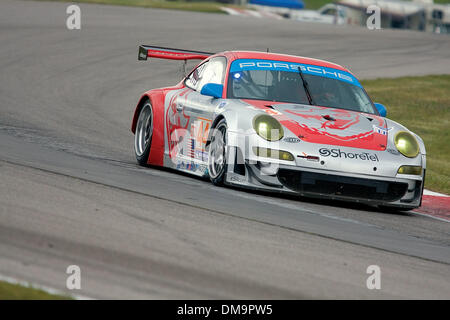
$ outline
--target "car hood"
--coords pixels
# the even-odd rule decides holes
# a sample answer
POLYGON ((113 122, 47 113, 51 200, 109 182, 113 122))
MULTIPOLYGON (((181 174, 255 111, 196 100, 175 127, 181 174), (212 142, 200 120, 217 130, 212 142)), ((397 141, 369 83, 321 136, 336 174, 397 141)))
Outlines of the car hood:
POLYGON ((353 111, 326 107, 296 104, 277 104, 272 102, 264 103, 254 101, 246 100, 246 102, 274 117, 286 128, 302 140, 306 142, 336 146, 343 146, 372 150, 385 151, 387 144, 388 130, 384 118, 376 115, 353 111))

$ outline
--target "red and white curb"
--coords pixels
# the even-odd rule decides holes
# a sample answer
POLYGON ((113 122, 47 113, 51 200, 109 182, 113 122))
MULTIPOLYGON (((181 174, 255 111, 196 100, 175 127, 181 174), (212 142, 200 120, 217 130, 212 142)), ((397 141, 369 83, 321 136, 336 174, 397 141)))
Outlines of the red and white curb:
POLYGON ((253 17, 260 18, 271 18, 280 20, 283 19, 280 15, 274 13, 262 11, 250 10, 237 8, 221 7, 221 9, 230 15, 241 16, 253 17))
POLYGON ((412 212, 417 214, 431 217, 443 221, 450 222, 450 196, 443 194, 438 193, 431 191, 425 189, 422 200, 422 206, 412 212))

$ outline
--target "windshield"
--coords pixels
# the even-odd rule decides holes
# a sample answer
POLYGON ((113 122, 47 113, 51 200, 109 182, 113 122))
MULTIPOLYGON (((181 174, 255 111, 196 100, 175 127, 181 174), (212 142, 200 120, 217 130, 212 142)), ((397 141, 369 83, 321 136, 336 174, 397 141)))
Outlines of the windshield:
POLYGON ((376 113, 372 103, 370 99, 355 77, 346 71, 303 64, 278 61, 243 59, 235 60, 230 69, 227 98, 250 99, 303 104, 310 104, 299 70, 301 70, 314 105, 350 110, 368 113, 376 113))

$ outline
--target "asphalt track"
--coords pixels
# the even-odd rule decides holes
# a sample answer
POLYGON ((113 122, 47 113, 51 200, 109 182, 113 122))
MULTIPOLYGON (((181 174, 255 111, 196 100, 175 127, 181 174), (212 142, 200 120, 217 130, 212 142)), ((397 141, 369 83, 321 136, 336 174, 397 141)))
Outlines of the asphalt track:
POLYGON ((26 1, 0 1, 0 274, 66 291, 66 267, 75 264, 81 267, 82 289, 75 294, 98 298, 450 298, 450 224, 410 213, 390 214, 366 207, 327 201, 313 201, 214 187, 206 181, 156 168, 144 169, 136 166, 132 149, 133 137, 129 129, 133 110, 140 94, 147 89, 172 84, 179 80, 180 65, 164 61, 137 62, 137 45, 142 43, 210 51, 241 49, 271 50, 332 60, 348 67, 360 78, 450 73, 450 42, 448 37, 404 31, 370 31, 363 29, 219 15, 82 4, 82 30, 69 32, 65 26, 67 4, 26 1), (379 265, 382 272, 382 290, 367 290, 368 265, 379 265))

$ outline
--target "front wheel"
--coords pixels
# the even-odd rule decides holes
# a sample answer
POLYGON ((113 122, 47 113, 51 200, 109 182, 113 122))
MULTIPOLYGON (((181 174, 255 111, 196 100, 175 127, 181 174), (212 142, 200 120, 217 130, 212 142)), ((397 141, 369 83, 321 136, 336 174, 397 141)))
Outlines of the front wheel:
POLYGON ((149 156, 152 137, 153 129, 153 112, 152 107, 150 101, 146 101, 140 112, 136 127, 135 136, 135 144, 134 146, 136 159, 139 165, 145 166, 147 164, 149 156))
POLYGON ((208 150, 208 171, 211 182, 215 185, 223 185, 226 176, 227 166, 226 160, 227 158, 227 125, 225 119, 222 119, 213 130, 208 150))

